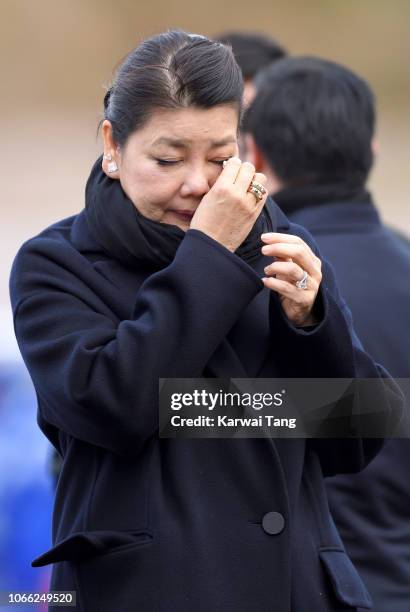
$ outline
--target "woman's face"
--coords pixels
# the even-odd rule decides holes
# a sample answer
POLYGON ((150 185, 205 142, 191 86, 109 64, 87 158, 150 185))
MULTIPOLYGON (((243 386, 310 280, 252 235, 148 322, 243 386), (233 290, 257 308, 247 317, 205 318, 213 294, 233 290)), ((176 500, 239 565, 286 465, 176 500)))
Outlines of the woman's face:
POLYGON ((117 149, 112 138, 111 124, 105 120, 103 124, 104 152, 113 156, 118 166, 118 172, 108 174, 106 162, 103 162, 103 168, 111 178, 119 179, 123 189, 140 213, 149 219, 178 226, 184 230, 188 229, 193 215, 203 197, 210 189, 221 172, 223 161, 238 154, 237 141, 238 111, 234 105, 222 105, 207 109, 191 107, 180 109, 157 109, 145 125, 130 135, 124 147, 117 149))

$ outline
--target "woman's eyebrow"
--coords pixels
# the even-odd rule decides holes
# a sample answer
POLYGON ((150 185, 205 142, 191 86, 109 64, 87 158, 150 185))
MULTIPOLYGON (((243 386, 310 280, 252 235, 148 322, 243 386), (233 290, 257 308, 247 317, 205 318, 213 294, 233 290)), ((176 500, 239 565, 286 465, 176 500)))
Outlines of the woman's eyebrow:
POLYGON ((230 136, 223 139, 216 141, 211 141, 211 146, 214 147, 220 147, 229 144, 233 144, 237 142, 236 137, 230 136))
MULTIPOLYGON (((192 140, 186 140, 176 139, 165 137, 160 137, 152 143, 152 146, 161 145, 163 144, 177 148, 184 148, 188 145, 192 143, 192 140)), ((236 143, 236 138, 230 136, 223 139, 215 141, 210 141, 211 147, 215 148, 229 144, 236 143)))

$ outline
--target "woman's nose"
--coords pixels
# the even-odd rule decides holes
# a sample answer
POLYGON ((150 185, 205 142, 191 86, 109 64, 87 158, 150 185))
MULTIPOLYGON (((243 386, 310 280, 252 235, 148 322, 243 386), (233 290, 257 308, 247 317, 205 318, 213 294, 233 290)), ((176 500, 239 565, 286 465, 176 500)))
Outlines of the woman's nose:
POLYGON ((181 195, 185 197, 187 196, 202 197, 208 192, 212 184, 212 177, 210 172, 205 168, 200 167, 194 170, 189 170, 186 175, 181 189, 181 195))

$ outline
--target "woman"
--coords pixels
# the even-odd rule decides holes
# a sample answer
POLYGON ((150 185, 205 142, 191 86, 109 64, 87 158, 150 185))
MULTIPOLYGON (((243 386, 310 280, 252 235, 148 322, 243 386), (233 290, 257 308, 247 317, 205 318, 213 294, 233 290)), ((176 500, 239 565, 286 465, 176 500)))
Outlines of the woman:
POLYGON ((361 470, 380 448, 380 442, 355 439, 339 441, 249 439, 233 440, 171 440, 158 437, 158 378, 163 377, 381 377, 377 367, 356 342, 348 314, 338 294, 331 270, 321 263, 309 234, 290 223, 272 201, 266 201, 263 176, 236 157, 242 90, 241 74, 229 48, 200 36, 171 31, 148 40, 128 55, 105 99, 105 118, 102 124, 104 156, 95 163, 87 184, 85 210, 52 226, 23 245, 15 261, 11 278, 11 294, 18 342, 38 394, 38 424, 64 459, 57 489, 53 523, 53 548, 33 561, 33 567, 53 563, 52 590, 76 590, 78 610, 93 611, 307 611, 349 610, 370 605, 368 596, 329 519, 322 475, 361 470))

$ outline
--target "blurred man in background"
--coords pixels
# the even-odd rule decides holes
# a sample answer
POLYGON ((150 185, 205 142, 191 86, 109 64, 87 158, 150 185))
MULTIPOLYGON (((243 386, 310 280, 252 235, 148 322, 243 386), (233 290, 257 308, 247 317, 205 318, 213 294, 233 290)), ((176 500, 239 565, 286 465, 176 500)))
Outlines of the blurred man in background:
POLYGON ((259 71, 273 62, 287 56, 287 52, 276 40, 261 33, 236 31, 226 32, 216 36, 215 40, 230 46, 241 69, 244 81, 244 103, 245 107, 251 103, 255 95, 254 78, 259 71))
MULTIPOLYGON (((374 158, 375 103, 373 94, 365 81, 344 67, 321 59, 292 57, 280 60, 261 72, 256 81, 257 94, 246 119, 248 159, 269 178, 270 193, 292 221, 305 226, 314 236, 322 253, 334 266, 341 291, 352 311, 355 328, 366 350, 396 377, 410 377, 410 247, 383 225, 366 183, 374 158)), ((337 477, 327 480, 331 510, 349 553, 359 570, 373 598, 375 612, 408 612, 410 607, 410 443, 406 438, 388 442, 385 448, 361 474, 337 477)))

